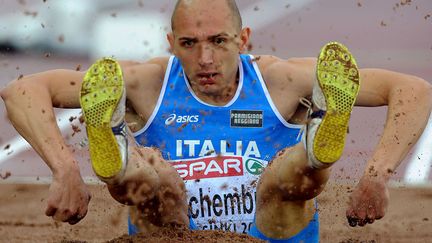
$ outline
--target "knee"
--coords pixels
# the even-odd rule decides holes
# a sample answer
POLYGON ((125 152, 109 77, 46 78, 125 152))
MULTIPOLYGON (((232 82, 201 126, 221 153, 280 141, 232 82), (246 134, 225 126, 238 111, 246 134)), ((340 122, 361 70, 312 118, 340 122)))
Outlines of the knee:
POLYGON ((183 180, 178 173, 175 168, 170 165, 169 162, 164 162, 155 167, 160 179, 160 185, 161 189, 159 193, 161 193, 164 198, 170 198, 176 200, 182 200, 186 201, 186 189, 185 184, 183 180))
POLYGON ((274 160, 283 161, 284 164, 298 164, 302 165, 307 164, 308 157, 305 149, 302 143, 298 143, 298 144, 292 147, 285 148, 279 151, 273 159, 274 160))
POLYGON ((153 192, 157 194, 157 197, 165 198, 169 201, 171 199, 175 201, 182 200, 186 200, 186 190, 184 182, 174 167, 172 167, 170 163, 163 158, 161 152, 157 148, 143 147, 139 147, 136 151, 141 159, 145 162, 147 166, 151 168, 154 173, 152 173, 152 177, 157 177, 157 185, 155 184, 153 188, 157 190, 153 192))
POLYGON ((297 200, 309 200, 315 197, 321 193, 329 177, 329 170, 315 170, 308 166, 308 162, 306 152, 302 144, 295 145, 296 146, 282 150, 276 155, 264 172, 261 177, 258 189, 258 195, 263 198, 280 198, 280 200, 288 200, 292 201, 297 200))
POLYGON ((293 201, 299 200, 304 201, 312 199, 319 195, 323 191, 325 184, 315 182, 310 178, 304 175, 299 181, 294 183, 290 182, 286 182, 279 185, 282 200, 293 201))
MULTIPOLYGON (((117 184, 108 184, 108 189, 112 197, 117 201, 123 204, 130 205, 136 205, 143 202, 149 200, 155 196, 158 189, 160 185, 159 178, 145 176, 141 177, 138 176, 134 177, 130 177, 117 184)), ((147 175, 150 173, 141 173, 147 175)))
POLYGON ((151 147, 133 147, 130 152, 129 160, 133 160, 132 161, 136 160, 141 161, 147 163, 152 166, 164 160, 161 153, 157 148, 151 147))
POLYGON ((162 159, 159 152, 151 148, 132 147, 130 151, 127 167, 122 178, 118 183, 112 184, 108 184, 108 189, 112 197, 119 202, 128 205, 134 205, 153 197, 160 186, 160 179, 158 174, 154 167, 154 164, 158 163, 158 160, 162 159))

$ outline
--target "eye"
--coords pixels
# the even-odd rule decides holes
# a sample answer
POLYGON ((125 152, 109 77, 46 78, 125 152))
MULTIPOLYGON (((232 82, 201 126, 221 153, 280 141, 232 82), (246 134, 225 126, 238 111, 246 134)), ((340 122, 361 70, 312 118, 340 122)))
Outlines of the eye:
POLYGON ((221 45, 225 44, 226 40, 225 38, 222 38, 218 37, 220 38, 216 38, 215 37, 214 42, 216 45, 221 45))
POLYGON ((181 46, 188 48, 189 48, 193 47, 194 43, 194 41, 190 40, 186 40, 181 42, 181 46))

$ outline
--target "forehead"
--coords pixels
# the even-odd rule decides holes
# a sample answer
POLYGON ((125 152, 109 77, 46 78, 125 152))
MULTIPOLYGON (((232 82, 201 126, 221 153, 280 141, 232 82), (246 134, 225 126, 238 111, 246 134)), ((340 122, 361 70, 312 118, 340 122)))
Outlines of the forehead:
POLYGON ((212 35, 224 32, 231 32, 235 31, 236 27, 232 11, 225 5, 219 4, 224 1, 213 1, 207 5, 201 4, 197 4, 189 6, 183 6, 179 8, 173 23, 175 25, 174 32, 181 35, 212 35))

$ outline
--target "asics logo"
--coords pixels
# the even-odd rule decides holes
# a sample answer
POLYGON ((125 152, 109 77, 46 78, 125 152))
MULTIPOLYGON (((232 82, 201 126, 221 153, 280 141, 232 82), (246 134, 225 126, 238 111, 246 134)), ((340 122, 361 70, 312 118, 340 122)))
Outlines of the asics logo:
POLYGON ((165 125, 171 125, 175 122, 176 123, 197 123, 199 120, 199 115, 189 115, 179 116, 175 114, 172 114, 168 116, 168 117, 165 121, 165 125))
POLYGON ((172 122, 174 122, 176 118, 176 114, 172 114, 166 119, 165 123, 166 125, 170 125, 174 123, 172 122))

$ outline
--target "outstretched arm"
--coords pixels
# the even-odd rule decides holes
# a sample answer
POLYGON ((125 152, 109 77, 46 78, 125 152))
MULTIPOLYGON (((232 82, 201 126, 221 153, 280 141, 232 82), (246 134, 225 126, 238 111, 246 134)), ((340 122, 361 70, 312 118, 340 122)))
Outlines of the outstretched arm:
POLYGON ((23 77, 22 79, 12 81, 5 89, 1 90, 1 96, 5 103, 9 119, 18 132, 24 137, 44 160, 53 173, 53 179, 50 189, 49 197, 47 201, 46 215, 51 216, 56 220, 75 224, 86 215, 90 195, 81 177, 78 165, 73 154, 66 144, 57 125, 53 107, 79 108, 79 102, 78 98, 81 81, 84 74, 80 72, 65 70, 53 70, 23 77))
MULTIPOLYGON (((85 73, 69 70, 52 70, 27 76, 11 82, 7 87, 0 91, 0 95, 4 100, 10 121, 19 133, 29 142, 50 168, 53 174, 53 179, 50 189, 49 197, 47 201, 46 215, 51 216, 56 220, 74 224, 78 222, 86 215, 90 194, 81 177, 78 165, 72 152, 67 146, 57 125, 53 107, 62 108, 80 108, 79 97, 81 84, 85 73)), ((124 77, 128 91, 128 98, 139 101, 144 92, 140 90, 136 91, 142 77, 154 77, 148 74, 148 67, 159 66, 166 59, 156 58, 147 62, 159 65, 143 65, 139 62, 123 61, 119 62, 124 70, 124 77)), ((143 90, 149 90, 145 86, 143 90)))
POLYGON ((372 156, 367 163, 364 173, 359 183, 351 195, 349 205, 347 211, 347 218, 352 226, 358 225, 362 226, 375 220, 383 217, 388 203, 388 192, 386 184, 391 177, 398 166, 416 142, 422 133, 427 123, 432 107, 432 86, 424 80, 414 76, 378 69, 364 69, 360 71, 361 75, 361 89, 356 104, 360 106, 377 106, 388 105, 388 110, 386 122, 384 130, 380 140, 372 156))
POLYGON ((72 154, 66 149, 67 147, 57 126, 53 107, 74 108, 79 108, 79 99, 78 101, 79 88, 84 73, 66 70, 54 70, 23 77, 22 79, 12 81, 6 88, 1 91, 1 96, 5 103, 9 118, 13 125, 17 130, 32 146, 44 160, 55 175, 60 171, 65 170, 64 166, 75 167, 73 164, 72 154))

